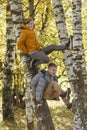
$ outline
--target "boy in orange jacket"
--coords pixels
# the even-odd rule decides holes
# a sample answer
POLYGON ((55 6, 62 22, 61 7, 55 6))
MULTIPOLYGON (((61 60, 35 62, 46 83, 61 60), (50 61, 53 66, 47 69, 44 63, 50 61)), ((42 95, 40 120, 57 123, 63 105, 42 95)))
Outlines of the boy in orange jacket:
POLYGON ((22 51, 24 54, 28 54, 32 59, 32 62, 31 60, 30 66, 31 68, 35 66, 35 64, 48 63, 49 63, 49 57, 47 55, 51 53, 53 51, 61 51, 67 49, 68 49, 69 45, 70 45, 70 41, 68 41, 68 43, 60 45, 53 44, 48 46, 44 48, 43 49, 40 43, 39 43, 36 37, 34 30, 34 23, 32 18, 27 18, 22 25, 22 29, 17 45, 18 45, 18 49, 22 51))

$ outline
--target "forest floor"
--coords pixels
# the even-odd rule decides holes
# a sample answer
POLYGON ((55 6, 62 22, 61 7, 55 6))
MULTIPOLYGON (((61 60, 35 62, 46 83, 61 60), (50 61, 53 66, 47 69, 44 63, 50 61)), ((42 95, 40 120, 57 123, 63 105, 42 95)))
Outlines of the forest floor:
MULTIPOLYGON (((50 108, 50 113, 51 111, 52 118, 55 128, 55 130, 73 130, 73 115, 71 110, 67 110, 64 104, 60 101, 48 101, 48 104, 50 108)), ((3 122, 2 119, 2 108, 1 110, 2 106, 1 99, 0 97, 0 130, 27 130, 27 126, 26 119, 25 110, 22 109, 17 107, 14 108, 15 122, 3 122)))

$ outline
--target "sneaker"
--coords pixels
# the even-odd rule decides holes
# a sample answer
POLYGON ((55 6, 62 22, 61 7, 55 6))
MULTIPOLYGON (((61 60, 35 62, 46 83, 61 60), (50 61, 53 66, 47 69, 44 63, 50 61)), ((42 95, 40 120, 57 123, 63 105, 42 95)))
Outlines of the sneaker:
POLYGON ((71 34, 69 40, 66 44, 66 49, 68 50, 72 50, 73 48, 73 36, 71 34))
POLYGON ((67 103, 66 107, 67 105, 67 109, 71 109, 72 107, 72 103, 67 103))
POLYGON ((65 45, 67 50, 70 50, 70 38, 69 40, 65 45))
POLYGON ((71 48, 70 46, 71 50, 75 51, 79 51, 81 49, 77 48, 79 47, 73 48, 73 35, 70 35, 70 42, 71 48))
POLYGON ((39 108, 41 108, 43 102, 41 101, 37 101, 36 99, 36 106, 39 108))
POLYGON ((70 35, 70 39, 69 37, 70 41, 69 39, 70 43, 70 48, 69 46, 70 50, 76 51, 79 51, 79 48, 73 48, 73 35, 70 35))
POLYGON ((71 90, 72 89, 68 88, 67 87, 66 96, 67 101, 71 100, 70 99, 71 90))
POLYGON ((73 50, 73 35, 70 35, 70 49, 73 50))
POLYGON ((37 60, 33 60, 33 58, 30 63, 30 68, 32 68, 36 67, 36 64, 37 60))
POLYGON ((66 89, 68 90, 60 94, 61 99, 62 98, 66 98, 67 101, 69 101, 71 92, 71 89, 69 88, 66 89))

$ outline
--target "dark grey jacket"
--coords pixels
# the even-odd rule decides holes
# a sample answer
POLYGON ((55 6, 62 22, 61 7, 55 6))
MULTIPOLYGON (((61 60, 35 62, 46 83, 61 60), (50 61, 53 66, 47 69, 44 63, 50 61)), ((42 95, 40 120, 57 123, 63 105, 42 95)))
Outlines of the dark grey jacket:
POLYGON ((45 88, 47 87, 49 83, 53 81, 57 81, 58 83, 58 79, 56 75, 53 77, 50 75, 48 71, 39 71, 38 74, 35 75, 31 82, 32 91, 35 93, 36 93, 36 99, 37 101, 41 101, 42 99, 45 88), (43 72, 44 72, 44 73, 43 74, 43 72))

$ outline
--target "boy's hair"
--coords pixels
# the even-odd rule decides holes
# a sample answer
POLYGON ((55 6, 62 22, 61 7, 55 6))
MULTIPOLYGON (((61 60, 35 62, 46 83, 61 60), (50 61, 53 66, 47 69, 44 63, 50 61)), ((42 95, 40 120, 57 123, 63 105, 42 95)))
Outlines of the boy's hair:
POLYGON ((33 21, 33 18, 29 17, 31 18, 28 18, 24 19, 23 23, 26 24, 27 24, 32 21, 33 21))
POLYGON ((51 67, 56 67, 57 69, 57 65, 54 63, 49 63, 48 68, 51 67))

